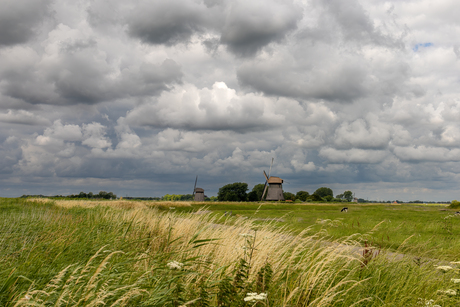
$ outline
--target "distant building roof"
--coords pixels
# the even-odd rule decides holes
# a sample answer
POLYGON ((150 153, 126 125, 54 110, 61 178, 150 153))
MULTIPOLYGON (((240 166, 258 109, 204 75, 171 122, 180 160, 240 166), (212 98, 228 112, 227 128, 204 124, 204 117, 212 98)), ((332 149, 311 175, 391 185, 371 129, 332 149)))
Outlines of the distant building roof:
POLYGON ((195 193, 204 193, 204 189, 200 188, 196 188, 195 191, 195 193))

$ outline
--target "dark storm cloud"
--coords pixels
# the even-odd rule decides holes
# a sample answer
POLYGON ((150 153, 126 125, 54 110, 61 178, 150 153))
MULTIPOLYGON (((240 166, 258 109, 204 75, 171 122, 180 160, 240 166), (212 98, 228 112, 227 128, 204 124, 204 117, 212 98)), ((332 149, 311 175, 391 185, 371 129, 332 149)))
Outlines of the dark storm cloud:
MULTIPOLYGON (((301 9, 289 1, 272 0, 268 1, 209 1, 176 0, 172 1, 159 1, 137 4, 128 15, 122 18, 128 25, 128 34, 141 40, 146 43, 157 45, 162 44, 169 46, 190 42, 193 35, 198 34, 211 33, 219 37, 219 43, 227 46, 229 51, 239 56, 253 56, 264 47, 273 42, 280 42, 285 39, 286 35, 297 27, 297 22, 302 18, 301 9)), ((90 20, 100 20, 98 10, 90 8, 90 20)), ((211 41, 207 40, 207 48, 211 41)), ((108 23, 111 18, 107 18, 108 23)), ((92 22, 97 26, 97 22, 92 22)))
POLYGON ((139 38, 146 43, 157 44, 174 45, 178 43, 186 43, 194 33, 202 31, 207 22, 207 14, 213 14, 212 10, 210 10, 202 3, 195 1, 173 0, 166 1, 161 1, 143 2, 134 9, 127 18, 128 28, 128 33, 133 36, 139 38))
POLYGON ((228 46, 229 50, 234 53, 241 56, 251 56, 257 53, 263 47, 272 42, 280 42, 285 38, 286 34, 295 29, 302 15, 300 9, 288 1, 275 1, 256 0, 254 1, 236 1, 232 3, 227 14, 225 22, 222 29, 221 38, 221 42, 228 46))
POLYGON ((325 63, 320 62, 316 65, 292 62, 288 58, 286 62, 280 59, 265 62, 257 61, 247 62, 238 68, 237 75, 241 85, 270 95, 285 96, 307 99, 313 99, 344 102, 349 102, 367 95, 369 91, 366 77, 368 73, 368 69, 361 64, 356 58, 351 58, 349 62, 325 63))
MULTIPOLYGON (((106 54, 98 48, 97 42, 93 39, 70 39, 60 42, 56 52, 42 57, 30 50, 14 49, 4 52, 3 62, 6 64, 0 69, 0 75, 2 79, 0 86, 4 95, 33 104, 49 104, 62 105, 79 103, 86 104, 94 104, 104 101, 130 97, 157 95, 174 85, 181 82, 182 74, 180 66, 173 60, 168 59, 156 64, 143 62, 123 67, 118 66, 108 60, 106 54), (18 54, 23 54, 26 61, 20 62, 16 60, 18 54)), ((62 33, 68 30, 65 26, 61 26, 62 33)))
POLYGON ((45 18, 50 16, 49 6, 50 0, 44 0, 31 1, 23 0, 5 0, 1 2, 0 19, 0 47, 24 43, 33 37, 38 32, 38 27, 43 20, 45 18))

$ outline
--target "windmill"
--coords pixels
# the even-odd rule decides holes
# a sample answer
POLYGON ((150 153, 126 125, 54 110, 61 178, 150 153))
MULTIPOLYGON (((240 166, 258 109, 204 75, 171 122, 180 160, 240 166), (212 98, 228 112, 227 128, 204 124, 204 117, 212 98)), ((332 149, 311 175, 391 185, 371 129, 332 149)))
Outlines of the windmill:
POLYGON ((194 199, 194 201, 203 201, 205 200, 204 189, 196 187, 198 176, 196 176, 195 184, 193 193, 194 199))
POLYGON ((270 176, 274 158, 272 158, 271 166, 270 167, 268 177, 265 171, 263 171, 266 180, 263 192, 261 199, 262 201, 267 191, 267 194, 265 198, 265 200, 272 201, 284 201, 282 186, 283 181, 280 177, 270 176))

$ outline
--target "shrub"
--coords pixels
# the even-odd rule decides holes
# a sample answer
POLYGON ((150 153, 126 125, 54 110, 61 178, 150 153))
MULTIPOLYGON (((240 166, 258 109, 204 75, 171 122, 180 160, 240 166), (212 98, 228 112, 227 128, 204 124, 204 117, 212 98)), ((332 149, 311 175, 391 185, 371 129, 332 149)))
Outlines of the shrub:
POLYGON ((304 191, 298 191, 296 194, 296 199, 303 201, 306 201, 309 196, 310 196, 308 192, 304 191))
POLYGON ((449 208, 451 208, 455 209, 460 208, 460 202, 456 200, 453 200, 449 206, 449 208))
POLYGON ((246 191, 248 190, 248 186, 247 183, 246 183, 237 182, 232 184, 228 184, 220 188, 218 192, 218 200, 221 201, 246 201, 247 199, 247 195, 246 191))

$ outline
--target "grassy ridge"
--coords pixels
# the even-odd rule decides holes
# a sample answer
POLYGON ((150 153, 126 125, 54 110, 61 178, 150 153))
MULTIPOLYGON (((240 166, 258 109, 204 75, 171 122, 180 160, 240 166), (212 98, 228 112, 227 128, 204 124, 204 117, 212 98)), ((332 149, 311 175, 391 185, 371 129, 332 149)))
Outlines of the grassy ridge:
POLYGON ((354 248, 359 240, 344 239, 334 244, 322 241, 321 236, 275 228, 272 224, 259 225, 248 219, 222 217, 218 215, 181 213, 174 212, 190 208, 191 204, 161 204, 164 208, 175 206, 175 210, 158 210, 157 203, 141 202, 106 202, 66 203, 36 202, 14 199, 0 199, 0 306, 7 306, 412 306, 430 299, 443 306, 455 306, 460 302, 456 296, 437 293, 453 287, 451 279, 459 275, 455 270, 443 274, 431 264, 420 265, 413 257, 391 261, 382 254, 374 258, 368 253, 356 255, 354 248), (253 292, 268 294, 260 300, 244 301, 253 292))

